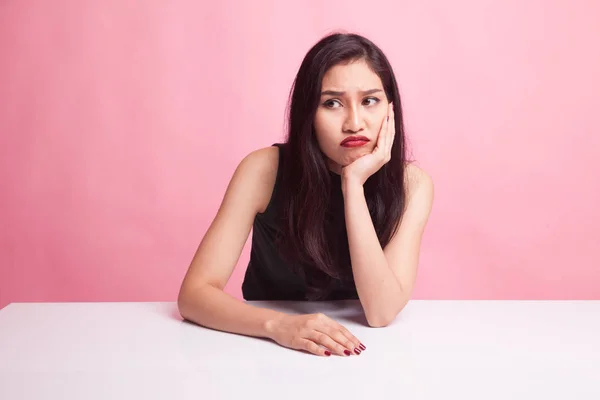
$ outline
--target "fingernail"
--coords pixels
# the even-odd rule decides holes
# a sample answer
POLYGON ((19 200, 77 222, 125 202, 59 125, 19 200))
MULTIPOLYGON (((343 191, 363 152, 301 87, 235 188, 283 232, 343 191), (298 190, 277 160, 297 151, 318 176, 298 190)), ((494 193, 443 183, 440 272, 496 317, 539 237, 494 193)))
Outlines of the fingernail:
POLYGON ((329 351, 325 351, 324 354, 327 356, 331 356, 331 353, 329 351))
POLYGON ((352 355, 350 354, 352 353, 348 350, 344 350, 344 353, 348 356, 352 355))
POLYGON ((364 351, 365 349, 366 351, 366 346, 364 346, 361 342, 359 346, 360 348, 360 349, 364 351))
POLYGON ((358 348, 355 348, 354 351, 357 355, 360 355, 361 352, 360 351, 358 348))

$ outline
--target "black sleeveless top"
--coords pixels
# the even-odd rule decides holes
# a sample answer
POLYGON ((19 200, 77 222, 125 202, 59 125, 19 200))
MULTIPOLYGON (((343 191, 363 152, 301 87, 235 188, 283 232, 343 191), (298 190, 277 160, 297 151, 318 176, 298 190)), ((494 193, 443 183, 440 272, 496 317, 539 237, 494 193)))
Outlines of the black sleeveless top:
MULTIPOLYGON (((281 232, 280 203, 277 193, 281 186, 282 172, 281 166, 285 163, 283 148, 285 144, 275 143, 279 150, 279 162, 277 174, 270 202, 264 212, 256 215, 253 225, 252 241, 250 258, 242 286, 242 292, 245 300, 309 300, 307 284, 303 278, 294 272, 280 254, 276 242, 277 235, 281 232)), ((328 209, 334 212, 328 214, 328 221, 335 226, 336 235, 330 239, 345 244, 347 253, 347 236, 345 225, 343 195, 341 189, 341 177, 337 174, 330 171, 332 181, 331 190, 331 203, 328 209)), ((359 299, 354 282, 350 275, 345 281, 334 279, 332 286, 324 298, 318 300, 332 300, 359 299)))

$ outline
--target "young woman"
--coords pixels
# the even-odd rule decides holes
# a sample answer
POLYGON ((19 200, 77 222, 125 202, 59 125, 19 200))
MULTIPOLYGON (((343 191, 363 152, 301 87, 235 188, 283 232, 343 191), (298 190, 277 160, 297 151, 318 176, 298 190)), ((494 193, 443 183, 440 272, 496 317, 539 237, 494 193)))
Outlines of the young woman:
POLYGON ((391 66, 382 51, 368 39, 354 34, 333 34, 322 39, 306 55, 300 67, 291 92, 287 138, 285 142, 251 152, 241 162, 234 173, 217 214, 201 242, 183 281, 178 299, 179 312, 186 319, 209 328, 246 335, 269 338, 283 346, 324 356, 360 354, 366 347, 344 327, 323 314, 290 315, 237 300, 223 291, 252 228, 252 244, 250 260, 242 287, 245 300, 322 300, 359 299, 369 325, 376 328, 388 325, 409 301, 415 280, 422 236, 432 207, 433 185, 429 175, 407 160, 400 96, 391 66))

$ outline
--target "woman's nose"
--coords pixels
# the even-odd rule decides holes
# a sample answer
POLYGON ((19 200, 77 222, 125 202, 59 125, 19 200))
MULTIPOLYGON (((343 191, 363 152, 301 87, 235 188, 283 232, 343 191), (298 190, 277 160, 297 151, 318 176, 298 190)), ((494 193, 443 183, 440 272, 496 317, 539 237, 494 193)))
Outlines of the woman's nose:
POLYGON ((356 132, 362 130, 362 117, 359 110, 353 107, 348 109, 349 110, 346 117, 343 128, 344 131, 356 132))

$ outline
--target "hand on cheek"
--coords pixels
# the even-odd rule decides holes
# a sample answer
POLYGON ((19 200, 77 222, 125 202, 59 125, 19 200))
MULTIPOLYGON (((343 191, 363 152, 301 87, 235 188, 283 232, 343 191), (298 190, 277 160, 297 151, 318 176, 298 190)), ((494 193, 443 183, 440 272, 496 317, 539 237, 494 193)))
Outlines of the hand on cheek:
POLYGON ((357 159, 342 169, 342 176, 346 183, 362 185, 370 176, 376 172, 391 159, 391 149, 393 144, 395 133, 395 120, 394 116, 393 103, 388 104, 388 112, 383 122, 378 136, 376 145, 372 152, 357 159))

